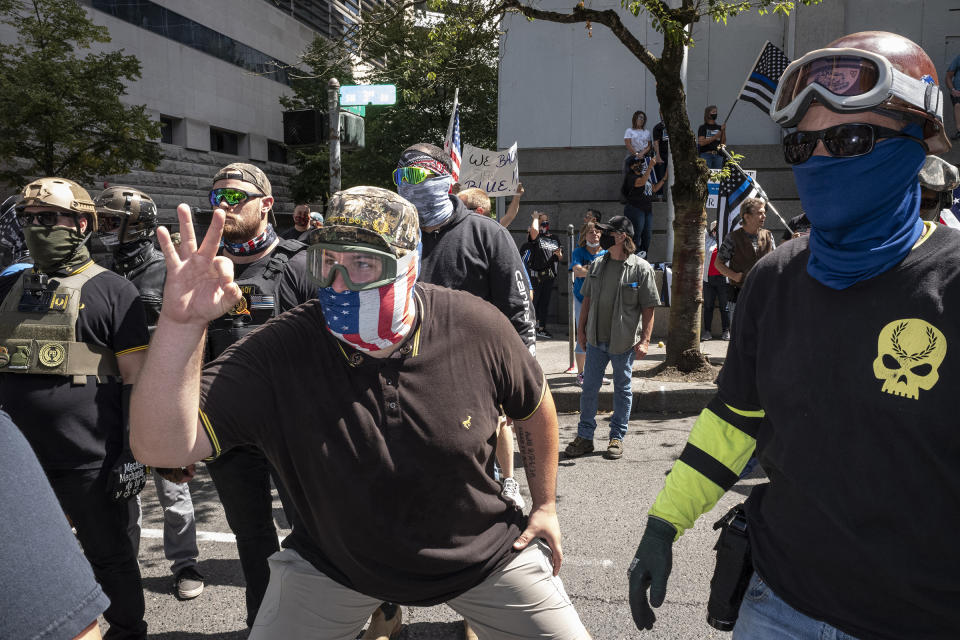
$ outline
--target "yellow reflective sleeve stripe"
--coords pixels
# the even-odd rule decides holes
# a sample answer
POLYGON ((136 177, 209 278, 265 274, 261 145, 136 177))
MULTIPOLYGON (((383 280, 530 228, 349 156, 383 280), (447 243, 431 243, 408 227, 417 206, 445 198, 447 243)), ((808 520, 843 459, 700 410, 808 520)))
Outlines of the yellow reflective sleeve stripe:
POLYGON ((755 437, 764 411, 738 410, 715 399, 699 416, 690 434, 686 447, 672 469, 649 514, 666 520, 679 528, 678 536, 691 527, 699 516, 713 508, 719 499, 735 482, 753 453, 756 445, 755 437), (718 412, 740 423, 735 425, 720 417, 718 412))
POLYGON ((117 352, 115 352, 115 356, 119 356, 135 352, 146 350, 148 349, 148 345, 143 345, 135 347, 130 348, 117 352))
POLYGON ((204 459, 205 462, 214 460, 221 454, 221 448, 217 437, 213 429, 209 419, 203 411, 198 409, 199 418, 202 424, 213 449, 213 455, 204 459))

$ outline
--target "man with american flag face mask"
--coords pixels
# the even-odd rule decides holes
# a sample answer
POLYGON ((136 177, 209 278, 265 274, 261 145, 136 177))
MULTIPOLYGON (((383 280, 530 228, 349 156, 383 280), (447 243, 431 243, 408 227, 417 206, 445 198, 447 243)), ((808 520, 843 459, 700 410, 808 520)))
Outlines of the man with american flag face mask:
POLYGON ((245 337, 200 371, 202 344, 208 321, 236 304, 241 294, 232 277, 232 263, 216 253, 224 217, 219 209, 198 249, 187 206, 179 207, 182 243, 175 249, 165 228, 157 231, 168 269, 164 304, 145 369, 152 386, 134 394, 132 447, 140 460, 162 466, 182 466, 237 446, 252 445, 264 452, 290 493, 298 519, 281 552, 270 557, 271 580, 250 637, 354 639, 382 600, 419 606, 445 602, 470 620, 479 638, 589 638, 559 580, 562 550, 556 511, 557 417, 542 370, 497 308, 466 293, 417 282, 420 233, 415 207, 394 193, 373 187, 356 187, 333 195, 324 227, 313 235, 307 259, 309 276, 319 288, 319 297, 301 304, 245 337), (528 517, 504 501, 492 476, 497 420, 500 406, 515 422, 534 505, 528 517), (293 396, 287 390, 296 382, 312 392, 293 396))

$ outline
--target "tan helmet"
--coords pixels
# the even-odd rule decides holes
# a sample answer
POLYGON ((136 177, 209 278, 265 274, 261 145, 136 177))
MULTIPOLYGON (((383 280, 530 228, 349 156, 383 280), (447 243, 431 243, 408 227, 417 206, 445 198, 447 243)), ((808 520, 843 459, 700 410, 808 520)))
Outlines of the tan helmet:
POLYGON ((94 204, 87 191, 76 182, 63 178, 47 177, 38 179, 28 184, 21 193, 21 200, 17 205, 17 210, 21 210, 27 207, 41 206, 54 207, 73 214, 75 218, 79 215, 87 215, 90 221, 88 232, 93 232, 97 230, 97 218, 94 204))
POLYGON ((94 201, 96 212, 100 219, 102 228, 117 229, 118 241, 122 244, 154 236, 157 225, 157 207, 151 197, 138 189, 126 186, 111 186, 101 192, 94 201))

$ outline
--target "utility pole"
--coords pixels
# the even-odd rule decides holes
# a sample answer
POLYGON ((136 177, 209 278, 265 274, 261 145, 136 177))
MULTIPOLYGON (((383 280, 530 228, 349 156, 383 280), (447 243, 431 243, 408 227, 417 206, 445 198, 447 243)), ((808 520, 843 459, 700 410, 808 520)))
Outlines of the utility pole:
POLYGON ((340 111, 340 99, 339 94, 340 84, 336 78, 331 78, 328 83, 329 119, 329 152, 330 174, 330 195, 341 189, 341 167, 339 115, 340 111))

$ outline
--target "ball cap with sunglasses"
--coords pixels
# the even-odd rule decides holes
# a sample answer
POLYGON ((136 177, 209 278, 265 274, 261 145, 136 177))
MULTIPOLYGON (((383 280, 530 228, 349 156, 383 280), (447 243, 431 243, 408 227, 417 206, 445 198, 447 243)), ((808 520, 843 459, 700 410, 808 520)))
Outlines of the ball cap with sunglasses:
POLYGON ((145 368, 151 376, 150 392, 134 393, 134 448, 152 462, 179 466, 247 444, 262 450, 290 491, 297 515, 294 532, 271 559, 270 583, 250 638, 355 638, 382 600, 419 606, 446 602, 467 616, 480 637, 562 637, 580 640, 589 638, 557 577, 563 556, 556 513, 557 418, 541 369, 499 310, 467 293, 417 281, 419 227, 415 207, 395 193, 374 187, 354 187, 331 196, 324 227, 313 233, 309 264, 319 295, 253 332, 199 372, 193 361, 203 339, 203 321, 238 296, 227 273, 214 264, 219 214, 198 250, 188 227, 177 256, 164 229, 158 234, 171 267, 166 285, 181 294, 167 299, 145 368), (502 498, 492 474, 499 408, 516 421, 529 446, 522 449, 534 503, 529 517, 502 498), (181 395, 185 372, 193 390, 181 395), (293 386, 310 392, 290 394, 293 386))
POLYGON ((927 154, 949 149, 941 118, 941 97, 935 67, 921 47, 900 35, 873 31, 848 35, 791 63, 780 78, 770 115, 784 127, 797 127, 782 142, 812 233, 786 243, 757 262, 741 292, 727 356, 717 381, 717 394, 694 424, 688 442, 649 511, 647 525, 631 566, 629 599, 637 628, 652 628, 653 608, 664 603, 674 541, 736 484, 752 455, 757 457, 767 480, 753 487, 740 515, 732 511, 719 523, 723 528, 707 615, 709 624, 747 640, 789 635, 793 637, 919 638, 948 640, 960 630, 960 558, 955 545, 960 520, 960 469, 957 460, 956 393, 960 372, 960 231, 920 220, 920 172, 927 154))

